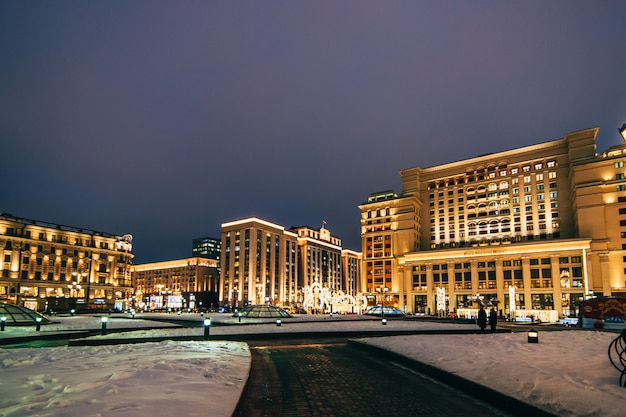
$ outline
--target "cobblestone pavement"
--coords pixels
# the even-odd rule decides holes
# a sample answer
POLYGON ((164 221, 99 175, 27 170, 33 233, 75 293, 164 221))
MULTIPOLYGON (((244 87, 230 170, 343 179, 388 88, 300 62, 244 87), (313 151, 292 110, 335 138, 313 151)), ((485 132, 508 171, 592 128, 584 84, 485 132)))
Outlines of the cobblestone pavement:
POLYGON ((251 346, 252 362, 249 384, 235 416, 240 417, 257 417, 296 416, 300 417, 397 416, 507 416, 507 414, 475 400, 461 393, 370 353, 349 347, 345 342, 313 343, 302 345, 251 346))

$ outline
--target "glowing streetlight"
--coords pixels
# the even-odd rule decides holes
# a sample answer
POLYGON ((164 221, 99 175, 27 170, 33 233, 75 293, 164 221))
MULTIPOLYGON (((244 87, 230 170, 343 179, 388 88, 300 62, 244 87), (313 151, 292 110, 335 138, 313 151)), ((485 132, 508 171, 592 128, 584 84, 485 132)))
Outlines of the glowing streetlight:
POLYGON ((207 340, 209 339, 210 330, 210 326, 211 322, 210 318, 205 318, 203 322, 204 328, 204 339, 207 340))
POLYGON ((106 331, 107 325, 108 317, 104 316, 102 317, 101 318, 101 326, 102 324, 101 331, 101 335, 106 335, 106 331))

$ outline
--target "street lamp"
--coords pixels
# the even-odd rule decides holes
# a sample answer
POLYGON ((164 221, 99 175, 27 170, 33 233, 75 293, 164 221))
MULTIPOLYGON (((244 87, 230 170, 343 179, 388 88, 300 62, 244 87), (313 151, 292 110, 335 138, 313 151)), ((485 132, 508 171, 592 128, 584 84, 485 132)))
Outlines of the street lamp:
POLYGON ((205 318, 203 322, 204 328, 204 339, 207 340, 209 339, 210 330, 210 326, 211 322, 210 318, 205 318))
POLYGON ((381 295, 381 314, 382 324, 385 325, 387 324, 387 321, 384 316, 385 298, 385 294, 388 290, 388 288, 382 284, 377 290, 381 295))
POLYGON ((106 335, 106 331, 107 325, 108 317, 104 316, 102 317, 101 318, 101 335, 106 335))

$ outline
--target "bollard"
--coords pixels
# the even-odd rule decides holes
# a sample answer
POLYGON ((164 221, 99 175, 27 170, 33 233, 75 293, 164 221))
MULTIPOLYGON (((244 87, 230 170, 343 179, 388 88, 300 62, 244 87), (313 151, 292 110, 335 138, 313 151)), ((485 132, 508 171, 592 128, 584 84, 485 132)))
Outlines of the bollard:
POLYGON ((211 322, 210 318, 206 318, 203 322, 204 328, 204 339, 207 340, 209 339, 210 331, 210 322, 211 322))
POLYGON ((282 324, 280 319, 277 319, 276 322, 276 326, 280 327, 281 325, 282 324))
POLYGON ((240 312, 238 314, 238 321, 241 322, 241 316, 242 316, 240 312))
POLYGON ((37 317, 36 320, 36 331, 40 331, 41 325, 41 319, 42 321, 41 317, 37 317))
POLYGON ((106 331, 107 325, 108 317, 104 316, 105 317, 101 317, 101 326, 102 324, 101 331, 101 335, 106 335, 106 331))
POLYGON ((6 319, 6 318, 7 317, 3 316, 1 317, 0 318, 0 331, 5 331, 6 319))
POLYGON ((382 320, 382 325, 387 325, 387 320, 388 319, 384 318, 382 320))
POLYGON ((528 331, 528 335, 527 333, 528 339, 528 343, 538 343, 538 332, 536 331, 528 331))

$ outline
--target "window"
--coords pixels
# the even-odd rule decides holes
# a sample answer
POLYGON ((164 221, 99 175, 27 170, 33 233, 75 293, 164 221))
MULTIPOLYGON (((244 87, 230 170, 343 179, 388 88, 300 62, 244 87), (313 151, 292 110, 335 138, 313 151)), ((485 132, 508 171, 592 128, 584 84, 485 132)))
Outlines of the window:
POLYGON ((532 200, 532 195, 529 195, 525 196, 525 202, 531 202, 532 200))
POLYGON ((556 177, 556 172, 550 172, 548 176, 549 176, 549 179, 555 179, 556 177))
POLYGON ((511 174, 518 174, 518 168, 512 168, 511 170, 511 174))
POLYGON ((529 172, 530 170, 530 166, 528 165, 523 167, 523 172, 529 172))
POLYGON ((558 194, 555 190, 554 192, 550 192, 550 198, 557 198, 558 196, 558 194))
POLYGON ((556 161, 552 160, 547 162, 547 167, 550 168, 555 167, 556 165, 556 161))
POLYGON ((536 181, 542 181, 543 179, 543 174, 537 174, 536 177, 536 181))
POLYGON ((544 189, 544 184, 537 184, 536 187, 537 190, 540 191, 544 189))
POLYGON ((525 186, 523 189, 525 193, 527 193, 531 191, 531 190, 530 186, 525 186))
POLYGON ((524 183, 530 183, 531 181, 531 177, 529 176, 524 176, 524 183))
POLYGON ((615 162, 615 168, 623 168, 624 166, 624 162, 622 161, 617 161, 619 162, 615 162))
POLYGON ((624 173, 617 173, 616 176, 616 180, 621 180, 625 178, 625 177, 624 173))

